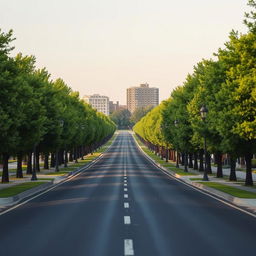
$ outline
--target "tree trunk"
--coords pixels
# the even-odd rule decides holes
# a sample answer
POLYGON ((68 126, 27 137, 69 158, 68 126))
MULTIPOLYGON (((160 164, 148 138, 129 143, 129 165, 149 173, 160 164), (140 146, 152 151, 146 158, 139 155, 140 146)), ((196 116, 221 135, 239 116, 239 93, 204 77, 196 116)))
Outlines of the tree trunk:
POLYGON ((73 162, 73 152, 74 151, 70 150, 69 157, 69 161, 72 162, 73 162))
POLYGON ((236 172, 236 158, 234 156, 230 155, 230 173, 229 180, 232 181, 237 181, 236 172))
POLYGON ((55 165, 55 154, 53 153, 51 153, 51 156, 50 167, 54 167, 55 165))
POLYGON ((60 162, 59 160, 60 164, 64 164, 64 150, 61 150, 60 153, 60 162))
POLYGON ((9 155, 6 153, 4 153, 2 154, 3 158, 3 166, 2 179, 2 183, 7 183, 9 182, 9 178, 8 163, 9 155))
POLYGON ((77 157, 78 158, 77 152, 77 148, 74 148, 74 157, 75 163, 78 163, 77 157))
POLYGON ((246 176, 245 185, 249 186, 253 186, 252 171, 252 167, 251 163, 252 159, 252 155, 251 153, 247 153, 245 156, 246 168, 246 176))
POLYGON ((85 152, 84 146, 81 146, 81 160, 84 160, 84 156, 85 152))
POLYGON ((163 155, 163 151, 164 149, 162 145, 160 148, 160 156, 162 161, 164 157, 163 155))
POLYGON ((169 156, 169 151, 166 147, 165 153, 165 157, 167 163, 168 162, 169 156))
POLYGON ((27 169, 26 174, 32 174, 32 152, 29 152, 27 156, 27 169))
POLYGON ((184 172, 188 172, 188 153, 185 153, 184 156, 184 172))
POLYGON ((204 172, 204 153, 202 152, 205 152, 201 149, 199 152, 199 172, 204 172))
POLYGON ((44 169, 49 169, 49 153, 45 153, 44 158, 44 169))
POLYGON ((189 162, 188 166, 189 168, 193 168, 193 155, 190 153, 188 154, 189 158, 189 162))
POLYGON ((40 172, 40 155, 39 148, 37 148, 36 153, 36 171, 39 172, 40 172))
POLYGON ((22 154, 20 151, 17 155, 17 165, 16 178, 23 178, 22 163, 22 154))
POLYGON ((179 162, 180 156, 177 150, 176 152, 177 156, 176 157, 176 168, 179 168, 179 162))
POLYGON ((194 154, 194 164, 193 168, 194 170, 198 170, 198 155, 196 151, 194 154))
POLYGON ((59 172, 59 153, 60 152, 56 151, 55 156, 56 156, 55 163, 55 172, 59 172))
POLYGON ((183 152, 181 155, 181 165, 185 166, 185 154, 183 152))
POLYGON ((215 160, 217 164, 217 172, 216 177, 218 178, 222 178, 223 176, 222 161, 222 154, 221 152, 217 152, 215 155, 215 160))
POLYGON ((175 162, 176 162, 176 156, 177 158, 176 153, 174 150, 170 150, 170 151, 172 154, 172 159, 169 160, 171 160, 175 162))

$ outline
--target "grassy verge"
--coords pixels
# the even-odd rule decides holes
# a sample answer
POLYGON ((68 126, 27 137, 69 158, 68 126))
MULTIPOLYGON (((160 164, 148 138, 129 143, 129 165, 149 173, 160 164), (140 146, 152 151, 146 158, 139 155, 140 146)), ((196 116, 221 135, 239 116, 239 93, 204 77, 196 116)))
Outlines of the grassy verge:
POLYGON ((6 188, 0 190, 0 197, 2 198, 14 196, 20 193, 33 188, 40 185, 46 183, 44 182, 24 182, 26 183, 19 184, 6 188))
POLYGON ((231 195, 235 197, 251 199, 256 199, 256 193, 251 192, 242 190, 243 189, 236 188, 226 185, 216 182, 199 182, 199 183, 204 185, 218 190, 231 195))
POLYGON ((203 181, 203 179, 201 178, 190 178, 191 181, 203 181))
POLYGON ((181 176, 189 176, 196 175, 196 174, 189 172, 184 172, 184 170, 180 168, 175 167, 175 165, 173 163, 167 162, 160 157, 156 155, 145 146, 139 139, 135 134, 134 136, 135 138, 138 143, 141 147, 144 152, 152 159, 158 163, 162 166, 172 171, 181 176))

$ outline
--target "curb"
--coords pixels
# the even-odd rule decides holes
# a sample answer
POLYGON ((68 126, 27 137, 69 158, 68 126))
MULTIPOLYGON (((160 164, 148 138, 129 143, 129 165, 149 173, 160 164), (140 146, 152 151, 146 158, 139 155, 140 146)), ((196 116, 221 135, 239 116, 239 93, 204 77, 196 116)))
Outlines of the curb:
POLYGON ((53 181, 47 182, 44 183, 46 184, 42 184, 31 189, 29 189, 16 195, 12 197, 0 198, 0 208, 12 206, 18 203, 22 200, 28 197, 32 196, 36 194, 44 191, 50 188, 54 188, 54 186, 56 186, 60 185, 75 176, 89 168, 102 158, 104 153, 108 152, 110 148, 116 139, 116 136, 113 141, 106 150, 90 162, 81 167, 80 167, 64 176, 56 177, 53 181))
POLYGON ((161 170, 163 172, 167 175, 170 176, 183 183, 193 187, 208 194, 215 196, 218 198, 224 199, 226 201, 238 207, 246 207, 246 209, 256 213, 256 199, 247 199, 235 197, 226 193, 204 185, 199 183, 193 182, 179 175, 172 171, 167 169, 160 164, 158 163, 145 153, 137 141, 132 134, 134 140, 136 144, 140 150, 148 160, 161 170))
POLYGON ((10 206, 16 203, 29 196, 33 195, 46 189, 52 186, 53 185, 53 181, 49 181, 51 182, 45 182, 45 184, 42 184, 31 189, 29 189, 16 195, 12 197, 0 198, 0 205, 3 206, 10 206))

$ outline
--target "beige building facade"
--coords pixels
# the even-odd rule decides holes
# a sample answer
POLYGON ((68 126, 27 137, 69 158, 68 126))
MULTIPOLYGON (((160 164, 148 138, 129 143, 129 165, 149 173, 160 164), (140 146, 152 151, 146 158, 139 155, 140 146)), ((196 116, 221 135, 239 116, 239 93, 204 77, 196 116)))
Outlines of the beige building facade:
POLYGON ((101 112, 105 114, 105 115, 109 115, 109 97, 100 95, 98 94, 94 94, 89 96, 84 96, 83 99, 94 108, 97 109, 98 112, 101 112))
POLYGON ((155 106, 159 105, 159 88, 153 87, 149 87, 149 84, 145 83, 146 84, 142 84, 138 87, 131 87, 127 89, 127 107, 130 112, 133 113, 137 108, 141 107, 152 106, 156 107, 155 106))

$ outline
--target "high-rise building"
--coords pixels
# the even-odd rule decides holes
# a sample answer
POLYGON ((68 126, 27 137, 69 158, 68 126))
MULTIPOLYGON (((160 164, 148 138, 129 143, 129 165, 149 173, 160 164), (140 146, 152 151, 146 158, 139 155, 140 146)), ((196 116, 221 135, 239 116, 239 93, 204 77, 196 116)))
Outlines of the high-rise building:
POLYGON ((159 89, 155 87, 149 87, 149 84, 145 83, 146 84, 142 84, 138 87, 131 87, 127 89, 127 106, 128 110, 132 113, 138 108, 140 107, 153 106, 157 106, 159 103, 159 89))
POLYGON ((104 113, 105 115, 109 115, 109 97, 100 95, 98 94, 94 94, 90 96, 85 96, 82 98, 94 108, 98 110, 97 111, 104 113))

